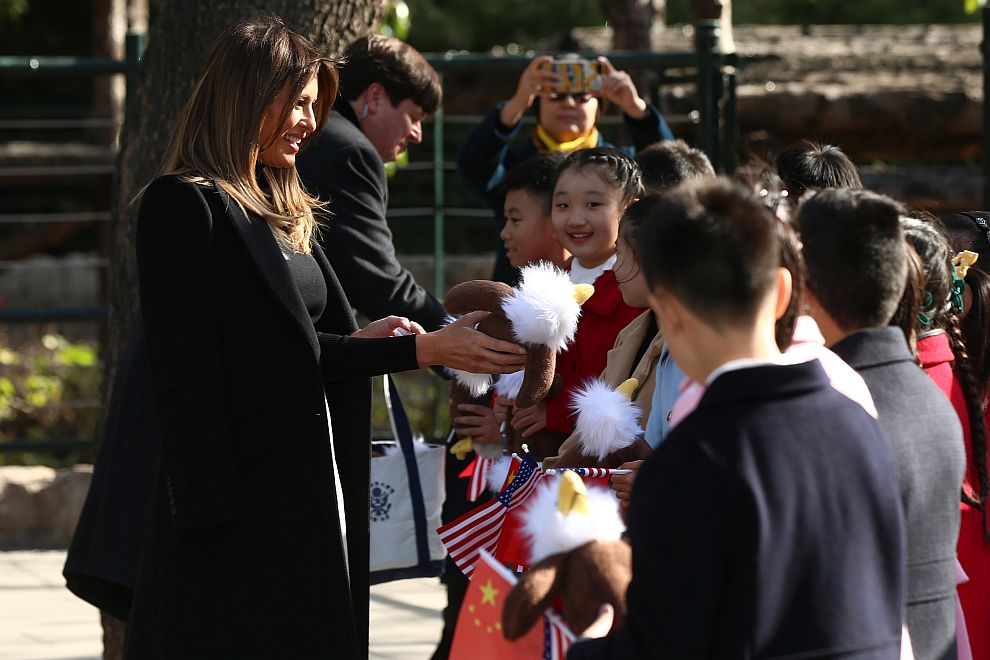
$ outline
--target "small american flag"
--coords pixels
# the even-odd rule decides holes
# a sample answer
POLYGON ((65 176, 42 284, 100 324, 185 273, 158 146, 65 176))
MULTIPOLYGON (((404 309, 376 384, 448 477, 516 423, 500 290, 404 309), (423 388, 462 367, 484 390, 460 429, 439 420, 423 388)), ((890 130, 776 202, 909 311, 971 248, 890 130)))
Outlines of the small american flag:
POLYGON ((563 622, 556 613, 548 610, 543 614, 544 624, 544 649, 543 660, 564 660, 571 645, 577 638, 563 622))
POLYGON ((493 554, 498 543, 506 513, 524 503, 543 477, 542 472, 531 455, 527 454, 522 460, 515 454, 509 472, 511 478, 498 497, 485 504, 480 506, 438 529, 438 536, 446 548, 452 561, 461 569, 465 576, 470 577, 478 560, 480 549, 493 554))

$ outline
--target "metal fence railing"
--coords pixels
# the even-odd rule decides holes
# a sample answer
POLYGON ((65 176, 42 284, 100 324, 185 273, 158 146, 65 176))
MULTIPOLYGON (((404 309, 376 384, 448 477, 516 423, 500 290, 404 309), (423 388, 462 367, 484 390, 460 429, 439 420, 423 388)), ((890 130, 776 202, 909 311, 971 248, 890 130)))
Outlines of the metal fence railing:
MULTIPOLYGON (((660 87, 675 84, 695 85, 695 109, 681 118, 694 129, 694 142, 707 153, 717 169, 730 172, 735 169, 738 140, 735 58, 719 54, 718 21, 704 21, 696 27, 696 49, 684 52, 608 52, 609 59, 618 67, 654 71, 660 87)), ((446 115, 441 107, 426 123, 424 144, 418 147, 414 161, 394 176, 397 187, 418 181, 420 189, 431 188, 431 194, 418 202, 390 207, 389 218, 429 225, 432 238, 429 247, 433 259, 432 288, 440 295, 444 289, 446 237, 451 228, 447 220, 490 227, 491 210, 480 208, 457 191, 454 160, 449 156, 455 139, 479 120, 480 116, 446 115)), ((124 75, 129 89, 135 83, 145 42, 145 35, 129 34, 126 41, 126 57, 122 60, 65 57, 20 57, 0 56, 0 77, 87 75, 124 75)), ((519 72, 534 54, 497 56, 473 53, 427 55, 428 59, 441 76, 467 72, 480 75, 519 72)), ((108 313, 105 302, 97 306, 39 308, 25 305, 0 308, 0 325, 71 322, 105 323, 108 313)), ((0 166, 0 181, 112 176, 114 165, 83 163, 54 166, 16 165, 0 166)), ((62 211, 48 212, 0 213, 0 227, 19 224, 36 228, 74 223, 107 224, 110 218, 109 211, 62 211)), ((0 116, 0 131, 112 128, 116 125, 109 119, 91 117, 71 119, 35 115, 29 118, 0 116)), ((15 438, 0 443, 0 452, 33 450, 44 451, 71 449, 93 443, 90 438, 15 438)))

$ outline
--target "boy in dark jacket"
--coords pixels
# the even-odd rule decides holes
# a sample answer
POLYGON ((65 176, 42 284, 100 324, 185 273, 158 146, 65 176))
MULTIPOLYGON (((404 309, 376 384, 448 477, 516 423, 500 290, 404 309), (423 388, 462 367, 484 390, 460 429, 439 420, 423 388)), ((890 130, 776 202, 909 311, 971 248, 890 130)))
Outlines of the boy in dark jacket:
POLYGON ((684 184, 662 200, 640 233, 639 251, 652 292, 650 305, 662 319, 670 353, 689 377, 708 386, 698 408, 678 425, 644 465, 634 487, 627 527, 633 550, 633 579, 627 594, 628 616, 607 637, 574 645, 568 657, 653 658, 898 658, 905 596, 903 518, 889 445, 875 420, 860 407, 831 388, 819 362, 785 364, 774 341, 774 318, 789 299, 790 272, 779 267, 775 217, 748 191, 724 180, 684 184))
POLYGON ((965 452, 959 419, 950 401, 919 367, 900 328, 887 325, 898 306, 905 288, 908 254, 899 218, 899 205, 882 195, 862 190, 838 189, 819 191, 802 204, 798 217, 807 269, 807 287, 813 315, 829 347, 863 377, 876 404, 879 422, 892 444, 898 470, 887 478, 899 486, 907 527, 907 625, 917 660, 947 660, 956 658, 955 596, 956 590, 955 558, 960 516, 959 503, 965 464, 965 452))

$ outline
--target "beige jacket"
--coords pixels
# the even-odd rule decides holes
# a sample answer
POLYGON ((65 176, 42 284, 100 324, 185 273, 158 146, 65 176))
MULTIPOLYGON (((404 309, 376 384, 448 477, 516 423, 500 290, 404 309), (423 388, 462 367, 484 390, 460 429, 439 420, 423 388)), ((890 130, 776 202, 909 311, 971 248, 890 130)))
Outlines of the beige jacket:
MULTIPOLYGON (((606 366, 601 375, 602 380, 615 388, 630 377, 638 379, 639 384, 633 395, 633 401, 643 413, 640 423, 644 428, 650 413, 656 377, 656 368, 663 345, 662 331, 657 333, 639 362, 633 370, 633 362, 639 349, 647 334, 653 312, 648 310, 636 318, 619 333, 612 349, 608 352, 606 366)), ((578 439, 572 434, 562 444, 556 456, 546 458, 543 463, 545 468, 554 467, 557 463, 557 459, 569 449, 577 445, 578 439)))

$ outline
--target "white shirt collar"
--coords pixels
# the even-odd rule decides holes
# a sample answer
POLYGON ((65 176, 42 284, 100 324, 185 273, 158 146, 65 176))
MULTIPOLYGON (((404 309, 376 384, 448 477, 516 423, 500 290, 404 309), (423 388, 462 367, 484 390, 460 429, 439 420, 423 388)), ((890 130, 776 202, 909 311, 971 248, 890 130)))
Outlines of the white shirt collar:
POLYGON ((569 276, 572 284, 593 284, 601 274, 607 270, 611 270, 617 258, 614 253, 610 258, 595 268, 587 268, 581 265, 576 258, 572 260, 569 276))
POLYGON ((775 365, 779 366, 799 363, 805 361, 803 358, 785 353, 782 353, 771 359, 761 358, 743 358, 729 361, 714 369, 708 376, 705 383, 706 387, 710 387, 713 382, 720 376, 727 372, 760 366, 775 365))

